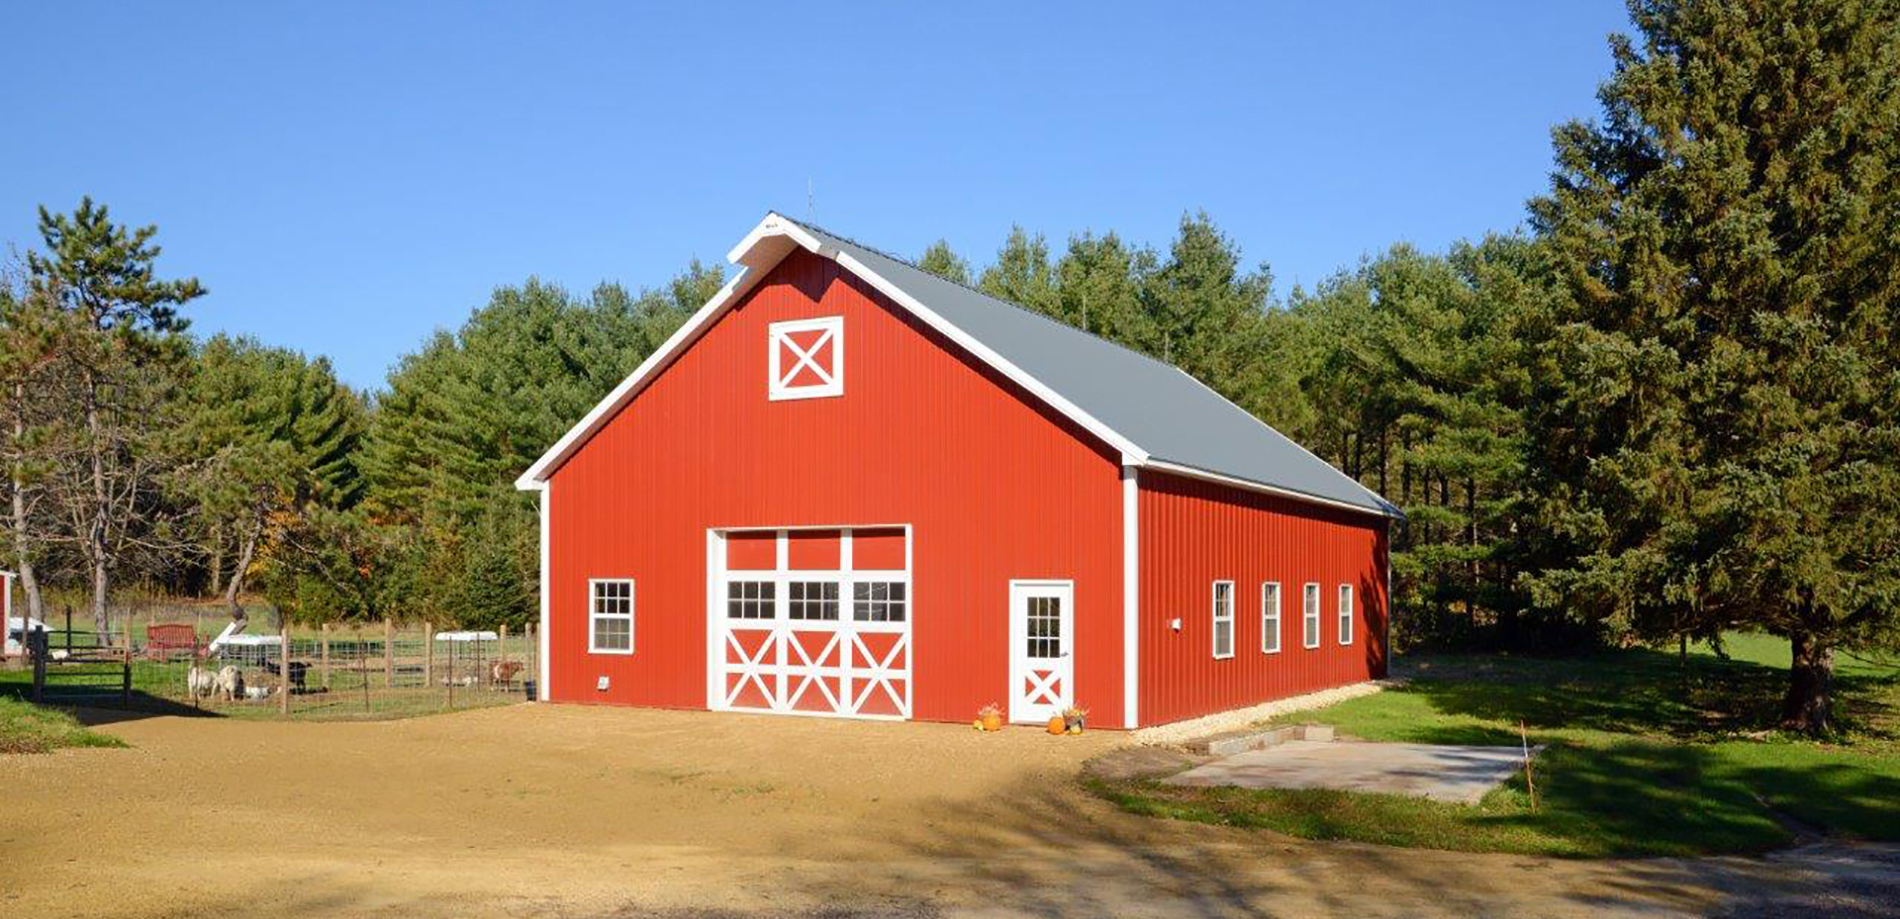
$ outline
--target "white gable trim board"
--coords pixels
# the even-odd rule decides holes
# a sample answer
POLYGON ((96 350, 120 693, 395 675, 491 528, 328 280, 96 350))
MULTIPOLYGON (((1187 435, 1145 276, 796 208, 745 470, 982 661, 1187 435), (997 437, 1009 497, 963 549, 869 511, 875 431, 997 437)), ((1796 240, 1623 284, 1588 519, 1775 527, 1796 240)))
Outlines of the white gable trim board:
POLYGON ((728 259, 745 267, 637 368, 516 480, 517 489, 532 490, 539 487, 592 433, 628 403, 650 379, 702 334, 718 316, 752 289, 781 260, 798 247, 831 259, 945 336, 1120 453, 1124 465, 1149 468, 1322 505, 1384 517, 1392 513, 1157 459, 1144 447, 1121 434, 933 310, 847 252, 823 243, 819 237, 792 221, 770 212, 728 255, 728 259))

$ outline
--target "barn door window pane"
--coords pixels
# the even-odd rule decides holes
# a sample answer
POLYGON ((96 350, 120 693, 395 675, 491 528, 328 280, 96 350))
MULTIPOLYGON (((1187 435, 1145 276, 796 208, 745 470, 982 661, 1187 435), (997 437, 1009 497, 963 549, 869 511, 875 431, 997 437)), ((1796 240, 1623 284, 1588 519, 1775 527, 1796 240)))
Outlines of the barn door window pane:
POLYGON ((1230 658, 1234 656, 1234 636, 1233 582, 1229 581, 1217 581, 1213 583, 1212 612, 1213 656, 1218 659, 1230 658))
POLYGON ((794 581, 789 584, 789 618, 794 620, 817 621, 835 621, 839 619, 839 586, 837 581, 794 581))
POLYGON ((903 622, 906 618, 906 584, 900 581, 859 581, 854 584, 853 599, 853 618, 857 621, 880 622, 903 622))
POLYGON ((1026 638, 1026 656, 1031 659, 1055 659, 1061 656, 1061 600, 1057 597, 1028 597, 1027 601, 1026 638))
POLYGON ((1316 583, 1304 584, 1303 599, 1303 643, 1306 648, 1317 648, 1320 644, 1320 585, 1316 583))
POLYGON ((1278 653, 1281 649, 1281 607, 1280 584, 1276 582, 1263 582, 1261 589, 1261 610, 1262 638, 1261 649, 1263 653, 1278 653))
POLYGON ((1338 639, 1341 646, 1353 644, 1354 606, 1353 589, 1351 585, 1341 584, 1339 588, 1338 607, 1338 639))
POLYGON ((728 583, 727 614, 730 619, 774 619, 776 614, 775 603, 775 583, 771 581, 733 581, 728 583))
POLYGON ((631 654, 634 649, 634 583, 631 579, 605 580, 590 580, 589 649, 591 653, 614 654, 631 654))

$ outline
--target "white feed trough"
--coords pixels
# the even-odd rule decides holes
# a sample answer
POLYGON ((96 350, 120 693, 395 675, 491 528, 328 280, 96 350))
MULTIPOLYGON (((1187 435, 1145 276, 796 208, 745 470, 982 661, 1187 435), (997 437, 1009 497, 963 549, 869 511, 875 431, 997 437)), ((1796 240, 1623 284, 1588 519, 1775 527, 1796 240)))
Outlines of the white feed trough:
POLYGON ((450 631, 436 633, 435 638, 438 641, 465 642, 491 642, 500 640, 496 631, 450 631))

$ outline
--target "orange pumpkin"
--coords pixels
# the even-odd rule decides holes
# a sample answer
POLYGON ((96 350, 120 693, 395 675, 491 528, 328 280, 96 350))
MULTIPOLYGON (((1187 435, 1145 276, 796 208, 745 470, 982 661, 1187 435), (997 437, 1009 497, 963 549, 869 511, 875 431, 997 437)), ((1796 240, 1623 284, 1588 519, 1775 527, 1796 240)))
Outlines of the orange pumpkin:
POLYGON ((987 713, 982 718, 982 722, 983 728, 987 731, 997 731, 1001 729, 1002 721, 1000 713, 987 713))
POLYGON ((1066 719, 1060 715, 1050 718, 1047 724, 1047 733, 1054 735, 1060 735, 1066 733, 1066 719))

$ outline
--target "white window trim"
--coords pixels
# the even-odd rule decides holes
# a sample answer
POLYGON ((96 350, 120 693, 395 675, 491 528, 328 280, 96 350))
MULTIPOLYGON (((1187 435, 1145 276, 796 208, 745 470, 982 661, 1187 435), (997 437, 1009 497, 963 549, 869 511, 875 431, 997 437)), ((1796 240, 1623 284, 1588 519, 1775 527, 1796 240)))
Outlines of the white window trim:
POLYGON ((779 401, 842 396, 844 391, 844 317, 840 315, 772 323, 768 327, 769 401, 779 401), (830 341, 831 367, 822 367, 807 353, 785 337, 790 334, 820 330, 823 334, 811 345, 813 353, 826 341, 830 341), (822 383, 791 386, 786 381, 798 375, 802 367, 809 367, 823 379, 822 383), (802 355, 790 368, 783 368, 781 357, 788 349, 802 355))
POLYGON ((588 654, 631 656, 637 644, 637 631, 635 625, 637 609, 637 588, 633 578, 598 578, 588 580, 588 654), (623 616, 619 614, 603 614, 595 611, 596 585, 625 583, 628 588, 629 612, 623 616), (628 624, 628 647, 624 649, 611 648, 601 648, 596 645, 596 631, 595 624, 597 620, 625 618, 628 624))
POLYGON ((1302 628, 1303 646, 1308 649, 1315 649, 1321 646, 1321 632, 1322 624, 1320 584, 1316 582, 1307 582, 1303 588, 1302 617, 1302 628))
POLYGON ((1283 648, 1283 591, 1280 581, 1263 581, 1261 585, 1261 616, 1262 632, 1261 649, 1263 654, 1279 654, 1283 648), (1272 604, 1270 616, 1267 600, 1269 588, 1272 588, 1272 604), (1272 648, 1267 647, 1269 635, 1273 641, 1272 648), (1271 628, 1267 625, 1271 621, 1271 628))
POLYGON ((1234 582, 1230 580, 1215 580, 1210 587, 1211 613, 1211 624, 1210 641, 1213 658, 1218 660, 1234 658, 1237 644, 1237 630, 1235 626, 1234 607, 1234 582), (1226 653, 1221 653, 1219 645, 1219 625, 1224 620, 1228 627, 1228 647, 1226 653), (1227 601, 1223 618, 1220 596, 1220 590, 1223 585, 1227 588, 1227 601))
POLYGON ((1343 646, 1349 646, 1353 644, 1355 636, 1354 621, 1354 590, 1351 584, 1339 584, 1338 632, 1339 644, 1343 646))

